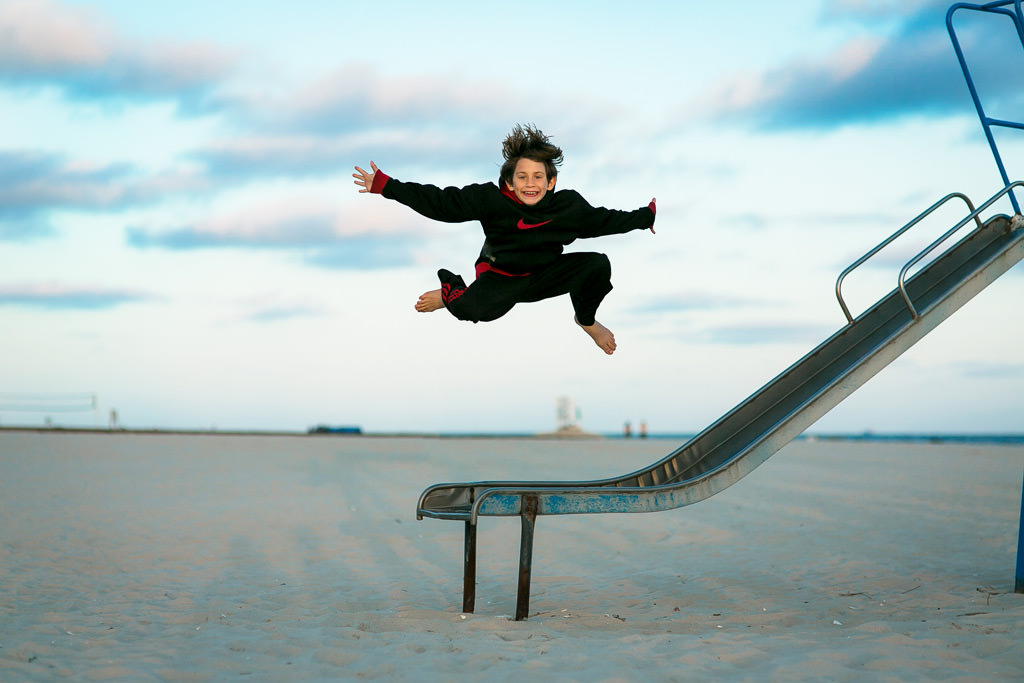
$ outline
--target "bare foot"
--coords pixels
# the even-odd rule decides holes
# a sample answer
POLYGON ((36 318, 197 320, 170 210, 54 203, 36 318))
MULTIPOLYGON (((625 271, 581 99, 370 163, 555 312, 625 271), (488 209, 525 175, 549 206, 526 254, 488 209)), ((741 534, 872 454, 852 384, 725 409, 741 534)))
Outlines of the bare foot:
POLYGON ((432 312, 444 307, 440 288, 423 293, 419 298, 414 308, 420 312, 432 312))
POLYGON ((580 325, 577 319, 576 322, 595 342, 606 354, 610 355, 616 350, 617 346, 612 332, 602 324, 596 321, 593 325, 588 326, 580 325))

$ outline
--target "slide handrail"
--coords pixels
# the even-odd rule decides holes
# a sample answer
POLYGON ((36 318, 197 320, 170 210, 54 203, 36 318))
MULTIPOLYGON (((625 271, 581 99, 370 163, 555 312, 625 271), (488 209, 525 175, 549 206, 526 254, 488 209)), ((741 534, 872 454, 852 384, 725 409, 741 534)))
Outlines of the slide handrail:
MULTIPOLYGON (((920 315, 913 303, 907 291, 905 283, 907 272, 915 265, 963 227, 972 219, 976 220, 980 228, 982 226, 979 215, 1003 196, 1011 192, 1014 187, 1024 187, 1024 181, 1016 181, 1009 184, 993 196, 955 226, 919 253, 904 265, 899 274, 898 281, 898 287, 908 308, 915 320, 919 319, 920 315)), ((1018 4, 1022 0, 1017 0, 1018 4)))
MULTIPOLYGON (((841 287, 844 280, 851 272, 863 264, 910 229, 947 202, 958 197, 965 202, 980 228, 982 224, 978 212, 971 201, 964 193, 954 192, 945 196, 876 246, 841 272, 837 279, 835 290, 839 304, 848 322, 853 323, 854 319, 842 295, 841 287)), ((958 227, 962 227, 962 222, 958 227)))

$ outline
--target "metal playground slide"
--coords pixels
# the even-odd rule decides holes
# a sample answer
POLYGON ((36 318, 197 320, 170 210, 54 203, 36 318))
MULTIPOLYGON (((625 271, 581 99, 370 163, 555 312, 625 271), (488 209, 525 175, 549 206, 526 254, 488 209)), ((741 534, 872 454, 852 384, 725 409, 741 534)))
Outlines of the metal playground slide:
MULTIPOLYGON (((846 269, 837 279, 836 294, 848 324, 687 443, 649 467, 615 478, 592 481, 481 482, 440 484, 429 487, 420 495, 416 516, 461 521, 465 526, 463 611, 473 612, 475 604, 476 546, 478 519, 489 516, 520 516, 522 524, 516 621, 528 615, 533 538, 536 518, 541 515, 664 511, 696 503, 725 489, 755 469, 1024 257, 1024 220, 1014 191, 1024 186, 1024 181, 1010 182, 992 134, 992 126, 1024 130, 1024 123, 992 118, 985 113, 955 31, 954 17, 960 10, 1007 18, 1024 48, 1024 11, 1021 0, 1001 0, 984 4, 956 3, 947 10, 946 25, 1002 180, 1003 188, 977 208, 961 192, 947 195, 846 269), (847 275, 945 203, 962 200, 967 205, 967 216, 903 266, 896 279, 896 288, 858 317, 853 318, 842 296, 842 283, 847 275), (988 209, 1003 198, 1009 200, 1014 216, 996 215, 982 219, 988 209)), ((1024 499, 1017 570, 1017 590, 1024 590, 1024 499)))

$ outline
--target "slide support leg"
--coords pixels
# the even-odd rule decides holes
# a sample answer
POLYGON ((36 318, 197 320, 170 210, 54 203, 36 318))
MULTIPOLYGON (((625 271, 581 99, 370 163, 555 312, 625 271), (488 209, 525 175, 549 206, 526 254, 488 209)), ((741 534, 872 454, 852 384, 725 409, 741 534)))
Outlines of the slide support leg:
POLYGON ((528 618, 532 564, 532 553, 535 524, 538 506, 538 497, 527 495, 521 501, 521 516, 522 526, 517 599, 515 620, 520 621, 528 618))
POLYGON ((462 612, 467 613, 473 613, 475 608, 476 574, 476 561, 477 527, 476 522, 468 519, 465 523, 464 565, 463 603, 462 612))

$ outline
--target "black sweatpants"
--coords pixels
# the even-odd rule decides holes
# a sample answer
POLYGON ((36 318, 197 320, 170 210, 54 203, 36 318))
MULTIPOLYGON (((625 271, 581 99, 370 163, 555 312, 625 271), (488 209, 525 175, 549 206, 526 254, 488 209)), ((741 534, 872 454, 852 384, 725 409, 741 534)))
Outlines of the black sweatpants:
POLYGON ((460 293, 461 279, 455 276, 456 282, 445 282, 447 271, 440 272, 445 291, 445 305, 456 318, 474 322, 492 321, 504 315, 518 303, 535 302, 569 293, 578 323, 585 326, 594 324, 597 309, 607 294, 612 290, 610 261, 605 254, 585 252, 562 254, 554 263, 535 273, 517 277, 486 271, 460 293))

